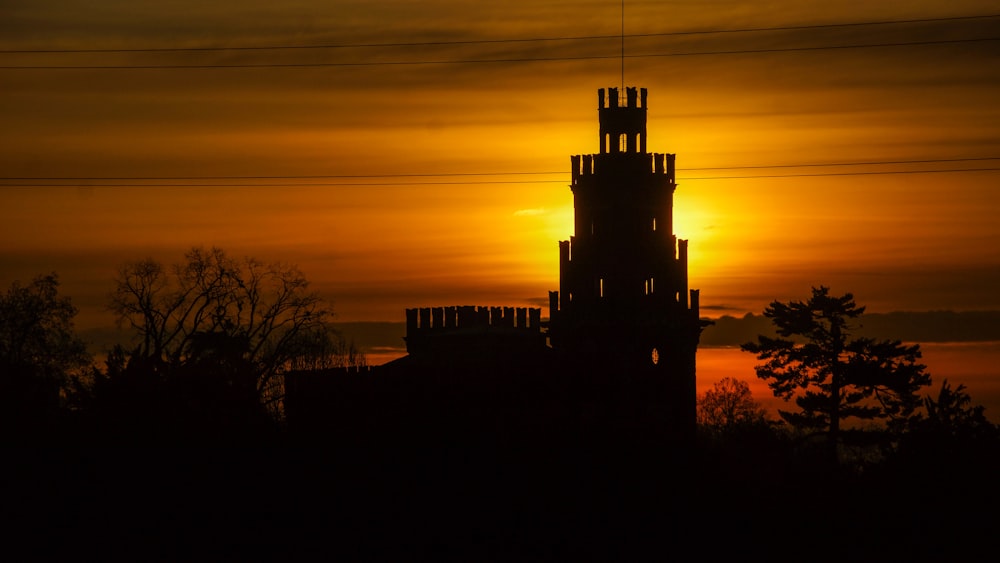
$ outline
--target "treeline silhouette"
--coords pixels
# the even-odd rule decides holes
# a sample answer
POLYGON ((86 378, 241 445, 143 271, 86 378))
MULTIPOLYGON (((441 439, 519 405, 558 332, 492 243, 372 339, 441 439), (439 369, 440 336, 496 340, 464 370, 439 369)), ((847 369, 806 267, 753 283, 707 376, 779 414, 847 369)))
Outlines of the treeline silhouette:
MULTIPOLYGON (((857 333, 877 338, 893 338, 908 342, 979 342, 1000 340, 1000 311, 941 311, 867 313, 857 333)), ((759 334, 774 334, 774 328, 769 319, 762 315, 749 313, 741 317, 724 315, 714 320, 714 324, 703 333, 701 344, 708 346, 737 346, 759 334)))
POLYGON ((281 374, 289 370, 364 368, 364 357, 329 331, 327 309, 295 268, 234 259, 217 249, 192 249, 183 263, 169 269, 150 260, 124 264, 113 282, 111 307, 138 337, 113 348, 98 365, 72 330, 75 308, 58 293, 58 276, 45 274, 26 284, 14 283, 0 301, 0 382, 3 402, 4 488, 11 553, 17 559, 86 558, 175 559, 526 560, 664 560, 696 553, 709 560, 896 560, 918 555, 977 558, 990 551, 996 524, 1000 436, 965 390, 943 382, 917 399, 905 419, 874 418, 837 436, 837 456, 830 458, 829 429, 768 419, 737 374, 699 398, 699 432, 688 441, 665 441, 657 430, 616 423, 620 412, 584 425, 574 423, 581 409, 559 408, 561 384, 581 374, 547 373, 537 366, 498 380, 470 367, 462 387, 437 386, 413 371, 393 403, 382 402, 384 395, 331 397, 329 409, 340 409, 320 431, 291 427, 283 416, 281 374))
MULTIPOLYGON (((1000 341, 1000 311, 941 311, 866 313, 863 323, 858 333, 877 338, 895 338, 907 342, 975 342, 1000 341)), ((700 344, 704 347, 729 347, 738 346, 760 334, 774 334, 774 327, 764 315, 751 313, 742 316, 724 315, 714 319, 712 324, 702 333, 700 344)), ((407 326, 404 321, 337 321, 335 326, 362 348, 368 350, 376 349, 397 350, 402 348, 407 326)), ((116 335, 110 330, 92 330, 83 334, 88 338, 100 341, 113 341, 116 335)))

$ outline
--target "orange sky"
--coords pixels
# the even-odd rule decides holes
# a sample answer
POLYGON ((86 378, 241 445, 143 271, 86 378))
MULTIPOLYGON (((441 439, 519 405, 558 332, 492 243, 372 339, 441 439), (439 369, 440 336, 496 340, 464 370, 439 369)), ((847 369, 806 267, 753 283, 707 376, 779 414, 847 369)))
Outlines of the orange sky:
MULTIPOLYGON (((621 83, 621 38, 533 41, 523 39, 614 36, 622 31, 619 2, 176 2, 110 1, 92 5, 53 0, 0 9, 0 177, 0 284, 55 270, 81 312, 79 327, 110 322, 103 306, 115 269, 121 262, 151 256, 171 263, 193 245, 220 246, 231 254, 295 263, 335 306, 341 320, 402 320, 405 307, 458 304, 543 304, 558 285, 558 241, 572 234, 569 156, 598 151, 596 89, 621 83), (354 45, 351 48, 256 50, 258 46, 354 45), (117 66, 154 68, 43 69, 39 66, 117 66)), ((831 285, 834 292, 851 292, 872 311, 1000 309, 1000 204, 1000 19, 943 19, 1000 12, 992 1, 886 3, 785 1, 625 4, 625 83, 649 88, 649 151, 677 153, 676 234, 691 241, 690 285, 701 290, 705 315, 759 313, 770 301, 806 298, 811 285, 831 285), (724 169, 718 168, 878 162, 868 166, 724 169), (825 26, 889 20, 937 20, 888 25, 825 26), (662 35, 670 32, 763 29, 767 31, 662 35)))

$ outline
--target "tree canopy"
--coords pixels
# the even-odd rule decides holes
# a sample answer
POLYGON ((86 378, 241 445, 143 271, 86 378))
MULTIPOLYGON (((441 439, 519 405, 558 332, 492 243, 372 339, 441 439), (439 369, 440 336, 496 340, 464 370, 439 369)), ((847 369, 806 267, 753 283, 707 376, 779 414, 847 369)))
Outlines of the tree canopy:
POLYGON ((308 281, 296 267, 278 263, 266 264, 251 258, 233 259, 220 249, 195 247, 185 254, 185 261, 168 268, 151 258, 127 263, 117 273, 109 305, 120 323, 134 330, 137 340, 129 355, 131 363, 142 363, 145 370, 184 370, 185 374, 202 373, 201 384, 206 384, 205 377, 227 378, 226 388, 240 391, 271 407, 280 404, 282 393, 280 373, 292 366, 319 362, 318 357, 336 350, 336 336, 329 323, 333 315, 332 307, 310 290, 308 281))
POLYGON ((38 376, 62 380, 70 371, 89 365, 90 361, 85 342, 75 335, 73 319, 78 314, 69 297, 58 296, 59 277, 54 273, 35 277, 27 286, 15 281, 4 296, 0 296, 0 363, 6 371, 28 371, 38 376))
POLYGON ((60 297, 58 293, 59 281, 55 273, 37 276, 25 286, 16 280, 4 295, 0 295, 0 398, 4 430, 12 430, 19 425, 21 434, 40 424, 53 425, 59 407, 60 389, 71 377, 90 365, 92 360, 84 341, 75 334, 73 321, 78 311, 68 297, 60 297))
POLYGON ((698 399, 697 411, 698 423, 705 428, 724 433, 743 428, 749 428, 759 425, 766 425, 766 415, 765 411, 759 402, 753 399, 748 383, 731 377, 727 377, 717 382, 698 399))
POLYGON ((743 344, 742 350, 756 354, 761 363, 755 369, 758 377, 767 381, 775 396, 794 402, 799 411, 778 410, 782 418, 795 427, 809 432, 825 434, 834 450, 841 437, 845 421, 868 423, 875 421, 904 422, 921 404, 920 389, 930 384, 930 377, 918 360, 922 356, 918 345, 905 345, 899 340, 880 340, 851 336, 866 308, 856 305, 852 294, 832 296, 827 286, 812 287, 812 295, 807 301, 773 302, 763 311, 776 327, 778 338, 758 336, 757 341, 743 344))

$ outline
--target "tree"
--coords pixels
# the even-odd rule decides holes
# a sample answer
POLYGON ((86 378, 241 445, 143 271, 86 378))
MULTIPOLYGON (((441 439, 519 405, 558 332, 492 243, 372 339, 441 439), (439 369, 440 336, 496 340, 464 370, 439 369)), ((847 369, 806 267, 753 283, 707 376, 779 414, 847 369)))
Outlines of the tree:
POLYGON ((1000 492, 995 483, 1000 470, 1000 429, 985 417, 984 406, 974 404, 964 385, 952 386, 944 379, 935 396, 925 396, 924 401, 925 412, 912 418, 906 429, 887 451, 887 460, 879 472, 871 475, 884 478, 876 486, 907 482, 920 492, 921 512, 938 522, 950 522, 965 535, 971 530, 993 531, 991 520, 982 520, 982 514, 1000 500, 1000 492))
POLYGON ((980 440, 994 440, 998 438, 997 427, 986 418, 984 405, 973 405, 971 396, 967 392, 964 383, 953 389, 946 378, 942 383, 936 399, 930 396, 924 397, 924 406, 926 410, 926 416, 917 416, 912 422, 910 431, 925 438, 958 442, 980 440))
POLYGON ((4 295, 0 296, 0 392, 4 422, 19 424, 23 430, 38 423, 52 424, 58 414, 60 390, 72 377, 91 364, 92 360, 84 341, 75 334, 73 320, 77 313, 69 298, 58 296, 58 275, 52 273, 35 277, 27 286, 15 281, 4 295))
POLYGON ((807 301, 773 302, 763 311, 776 327, 779 339, 759 335, 757 341, 743 344, 742 350, 756 354, 764 363, 755 368, 758 377, 767 381, 775 396, 788 401, 794 398, 799 412, 778 411, 782 418, 798 429, 825 435, 833 460, 847 421, 904 423, 920 405, 919 389, 930 384, 930 376, 924 372, 925 366, 916 362, 921 356, 919 345, 907 346, 898 341, 851 338, 852 322, 862 316, 865 308, 856 305, 851 293, 839 297, 831 296, 827 287, 812 288, 812 297, 807 301))
POLYGON ((731 377, 727 377, 714 384, 712 389, 708 390, 699 398, 697 408, 698 423, 703 427, 719 433, 729 433, 738 428, 748 428, 767 424, 765 411, 758 401, 753 399, 749 386, 746 382, 731 377))
POLYGON ((212 385, 206 378, 215 377, 219 387, 234 395, 247 395, 274 414, 280 414, 283 391, 281 373, 304 358, 313 358, 336 337, 329 324, 334 311, 317 294, 309 291, 308 281, 296 267, 276 263, 265 264, 251 258, 236 261, 220 249, 195 247, 185 254, 185 261, 168 269, 152 259, 126 263, 117 274, 109 305, 120 323, 134 329, 137 339, 128 362, 141 364, 143 370, 158 372, 161 378, 198 375, 196 382, 208 388, 212 385))
POLYGON ((353 340, 347 342, 336 330, 323 333, 314 333, 304 338, 304 352, 289 363, 289 369, 303 371, 328 369, 333 368, 362 368, 368 366, 367 355, 356 346, 353 340))

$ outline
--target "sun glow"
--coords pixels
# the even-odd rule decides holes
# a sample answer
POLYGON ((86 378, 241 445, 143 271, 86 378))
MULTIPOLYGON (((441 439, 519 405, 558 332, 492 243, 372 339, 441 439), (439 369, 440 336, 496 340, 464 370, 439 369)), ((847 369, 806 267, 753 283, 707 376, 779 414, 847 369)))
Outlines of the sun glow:
MULTIPOLYGON (((445 60, 444 51, 458 49, 456 60, 488 58, 486 44, 386 48, 381 56, 357 49, 357 66, 237 69, 10 72, 0 108, 7 135, 0 137, 0 162, 9 177, 66 177, 69 187, 6 189, 1 196, 0 251, 7 281, 55 269, 65 273, 65 289, 78 300, 100 301, 117 264, 147 255, 168 260, 193 245, 218 245, 233 254, 298 263, 315 284, 328 289, 346 318, 393 318, 405 307, 480 291, 484 299, 539 299, 558 284, 558 242, 574 235, 570 157, 600 150, 595 90, 619 84, 619 62, 578 46, 511 42, 492 46, 511 50, 508 62, 390 66, 369 62, 445 60), (91 179, 133 177, 176 186, 109 187, 91 179), (242 186, 256 178, 302 177, 300 186, 242 186), (215 188, 204 177, 227 178, 215 188)), ((647 150, 678 155, 672 234, 689 241, 689 285, 703 290, 702 306, 758 311, 771 299, 796 297, 812 283, 837 283, 875 305, 898 308, 996 308, 999 260, 985 249, 996 248, 996 162, 957 160, 997 155, 997 77, 981 70, 995 66, 995 51, 953 46, 753 53, 772 40, 705 35, 669 47, 666 38, 630 39, 639 53, 741 51, 695 57, 635 57, 628 61, 628 80, 649 90, 647 150), (900 161, 955 158, 954 168, 981 168, 959 174, 833 175, 872 168, 816 167, 816 163, 900 161)), ((427 28, 471 40, 603 34, 606 12, 588 9, 589 19, 540 17, 565 10, 555 4, 491 11, 489 17, 421 4, 420 18, 394 20, 369 5, 354 19, 324 13, 321 37, 334 33, 363 42, 427 40, 427 28)), ((131 28, 109 26, 110 37, 87 36, 86 25, 4 35, 10 49, 37 48, 37 44, 143 46, 131 28)), ((635 6, 635 32, 724 27, 716 15, 691 7, 672 11, 669 26, 656 2, 635 6)), ((237 32, 239 18, 213 22, 223 41, 249 45, 291 43, 237 32)), ((781 13, 745 14, 749 25, 792 25, 808 21, 798 5, 781 13)), ((825 21, 883 19, 892 9, 868 4, 862 12, 829 9, 825 21)), ((851 28, 859 44, 878 42, 869 30, 851 28)), ((79 54, 52 55, 52 61, 76 65, 79 54)), ((83 15, 58 10, 59 17, 67 22, 83 15)), ((159 33, 155 27, 141 28, 151 41, 159 33)), ((163 36, 157 40, 167 47, 181 38, 163 36)))

